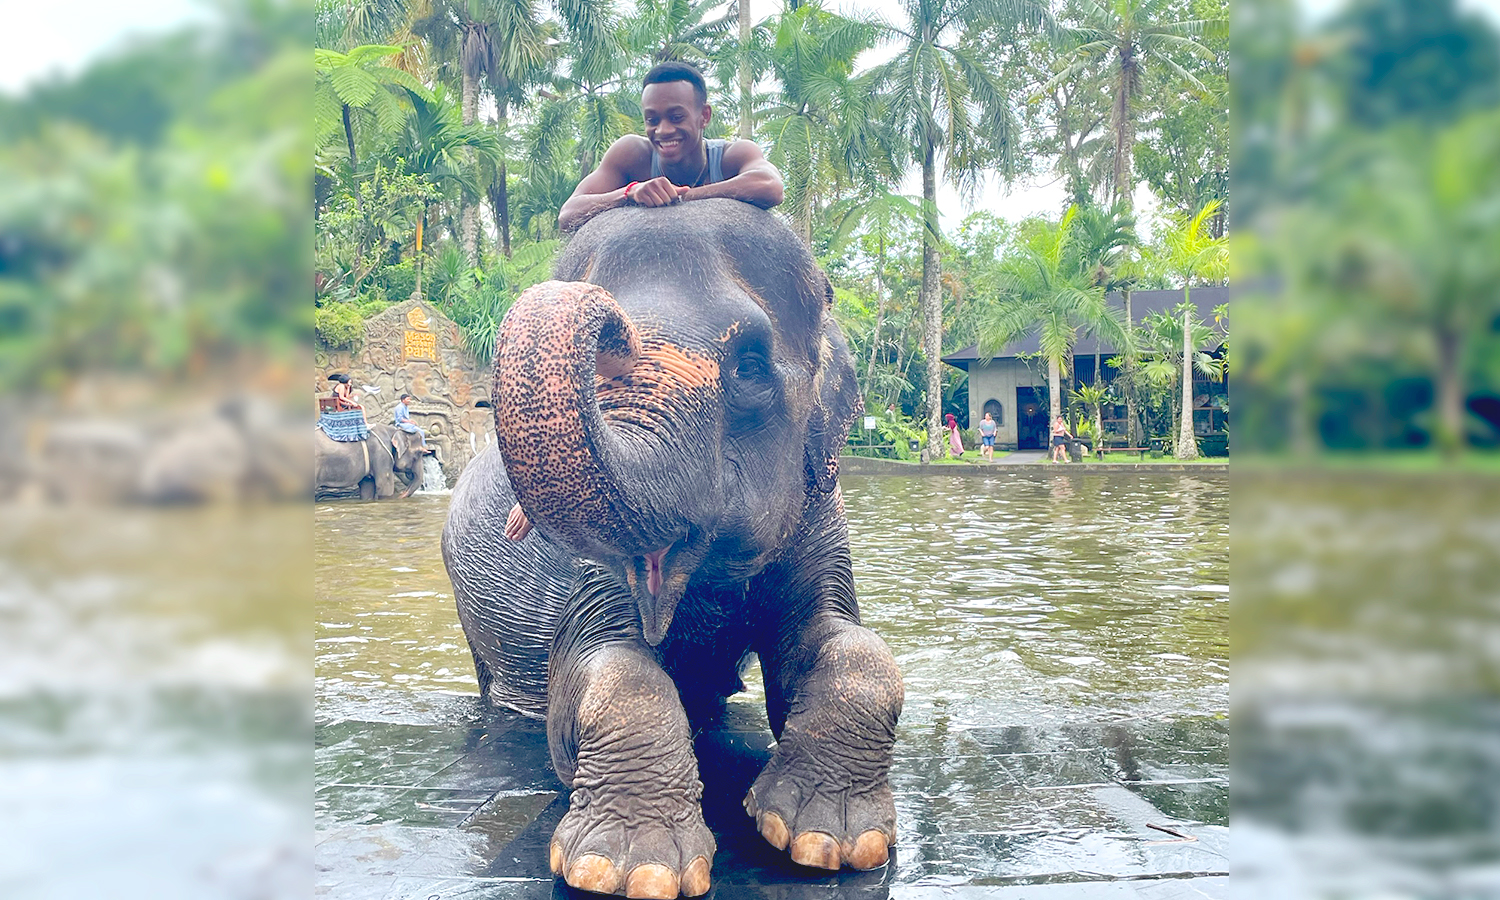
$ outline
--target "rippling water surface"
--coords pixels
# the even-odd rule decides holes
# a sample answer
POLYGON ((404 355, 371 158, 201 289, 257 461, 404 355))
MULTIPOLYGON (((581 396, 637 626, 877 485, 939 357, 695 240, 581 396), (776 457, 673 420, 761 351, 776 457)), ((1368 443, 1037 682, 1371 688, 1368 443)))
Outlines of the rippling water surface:
MULTIPOLYGON (((939 714, 959 725, 1084 721, 1170 714, 1220 716, 1227 710, 1228 492, 1226 476, 1016 472, 981 478, 843 477, 859 600, 865 620, 893 647, 907 682, 906 722, 918 722, 939 714)), ((415 497, 406 502, 320 504, 316 512, 317 605, 317 680, 320 691, 349 697, 377 689, 477 691, 473 671, 438 548, 448 497, 415 497)))

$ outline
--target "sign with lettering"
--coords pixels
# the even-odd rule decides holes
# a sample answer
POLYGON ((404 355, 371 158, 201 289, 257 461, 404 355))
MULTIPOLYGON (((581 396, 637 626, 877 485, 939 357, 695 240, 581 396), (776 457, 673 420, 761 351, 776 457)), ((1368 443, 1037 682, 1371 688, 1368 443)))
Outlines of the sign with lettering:
POLYGON ((437 363, 437 348, 436 335, 430 332, 406 330, 404 334, 404 359, 408 361, 413 360, 426 360, 437 363))

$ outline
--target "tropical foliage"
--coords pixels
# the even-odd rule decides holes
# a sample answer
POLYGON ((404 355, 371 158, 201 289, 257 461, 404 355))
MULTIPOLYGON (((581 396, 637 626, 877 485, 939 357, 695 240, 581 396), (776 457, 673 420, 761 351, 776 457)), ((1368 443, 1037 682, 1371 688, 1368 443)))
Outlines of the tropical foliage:
MULTIPOLYGON (((1103 295, 1128 282, 1136 227, 1127 205, 1107 202, 1113 182, 1078 177, 1064 220, 1009 223, 979 212, 945 234, 936 198, 943 180, 972 197, 986 179, 1008 180, 1046 171, 1098 172, 1114 108, 1158 120, 1191 96, 1221 102, 1227 60, 1196 42, 1221 35, 1225 10, 1205 0, 1054 7, 1039 0, 941 0, 903 5, 896 21, 838 15, 825 0, 793 3, 759 22, 724 0, 637 0, 627 5, 576 0, 539 8, 516 0, 323 0, 319 21, 319 304, 346 303, 368 316, 398 299, 408 283, 462 323, 471 346, 482 347, 497 315, 558 244, 557 210, 615 139, 639 129, 639 77, 656 61, 687 60, 705 72, 715 113, 709 136, 751 135, 783 173, 787 196, 780 210, 828 269, 869 406, 892 404, 924 424, 928 452, 941 454, 941 416, 950 410, 967 422, 965 374, 939 362, 943 353, 1005 329, 1047 328, 1049 346, 1068 348, 1079 333, 1123 334, 1103 295), (1054 275, 1078 290, 1056 292, 1049 325, 1023 272, 1049 235, 1066 253, 1054 275), (1110 92, 1118 78, 1085 35, 1113 27, 1115 53, 1139 49, 1151 75, 1132 82, 1124 108, 1110 92), (1068 109, 1029 101, 1039 91, 1070 97, 1068 109), (903 184, 909 173, 921 182, 909 197, 903 184), (1071 128, 1062 148, 1052 135, 1071 128)), ((1058 377, 1071 365, 1057 353, 1058 377)))

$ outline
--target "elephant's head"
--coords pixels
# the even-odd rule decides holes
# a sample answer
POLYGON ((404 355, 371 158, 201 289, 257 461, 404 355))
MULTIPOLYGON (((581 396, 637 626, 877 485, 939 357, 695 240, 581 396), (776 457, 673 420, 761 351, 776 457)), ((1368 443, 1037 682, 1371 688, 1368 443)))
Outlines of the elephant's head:
POLYGON ((620 209, 598 216, 578 232, 556 266, 558 279, 524 293, 502 323, 496 349, 494 400, 499 448, 520 505, 541 531, 619 572, 634 596, 647 642, 660 644, 689 582, 736 583, 758 572, 795 534, 808 502, 835 489, 838 454, 861 404, 847 347, 828 311, 832 288, 798 238, 772 215, 735 200, 705 200, 659 209, 620 209))
POLYGON ((421 487, 423 477, 422 468, 422 461, 425 455, 419 436, 388 425, 381 425, 378 430, 388 445, 393 455, 393 471, 409 483, 402 496, 409 496, 421 487))

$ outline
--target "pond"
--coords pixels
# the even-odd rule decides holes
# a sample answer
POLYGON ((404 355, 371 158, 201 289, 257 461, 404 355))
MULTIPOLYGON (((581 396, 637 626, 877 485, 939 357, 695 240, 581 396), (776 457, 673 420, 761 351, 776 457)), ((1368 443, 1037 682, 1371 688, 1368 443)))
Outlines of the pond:
MULTIPOLYGON (((785 871, 733 832, 737 819, 710 817, 722 847, 715 868, 718 893, 786 893, 836 884, 858 890, 1058 883, 1196 878, 1216 885, 1227 869, 1229 520, 1228 474, 1083 473, 1036 468, 970 478, 844 477, 861 614, 897 655, 907 689, 893 774, 900 830, 894 865, 883 872, 815 879, 785 871), (1147 824, 1192 830, 1190 843, 1147 824)), ((378 896, 403 892, 505 897, 553 890, 545 869, 545 837, 560 808, 539 726, 504 714, 480 715, 472 697, 478 689, 438 548, 447 498, 421 495, 405 502, 320 504, 315 512, 319 878, 327 896, 378 896)), ((730 730, 753 756, 769 742, 758 680, 731 702, 730 730)))

